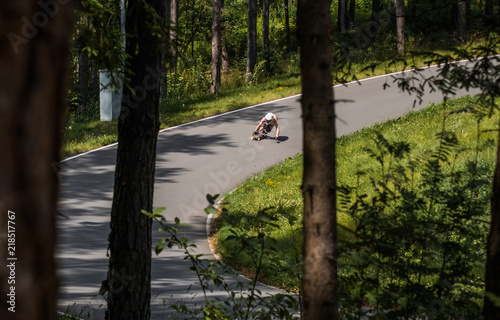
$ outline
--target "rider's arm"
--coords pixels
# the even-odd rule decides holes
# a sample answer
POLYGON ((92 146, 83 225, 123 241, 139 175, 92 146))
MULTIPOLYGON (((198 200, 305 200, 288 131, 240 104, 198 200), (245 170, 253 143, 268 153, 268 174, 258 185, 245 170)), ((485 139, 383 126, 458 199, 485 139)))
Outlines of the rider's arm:
POLYGON ((254 131, 254 132, 258 131, 261 127, 264 121, 264 119, 262 119, 259 123, 255 130, 254 131))
POLYGON ((275 116, 276 126, 276 134, 275 138, 277 139, 279 137, 280 131, 279 125, 278 122, 277 116, 275 116))

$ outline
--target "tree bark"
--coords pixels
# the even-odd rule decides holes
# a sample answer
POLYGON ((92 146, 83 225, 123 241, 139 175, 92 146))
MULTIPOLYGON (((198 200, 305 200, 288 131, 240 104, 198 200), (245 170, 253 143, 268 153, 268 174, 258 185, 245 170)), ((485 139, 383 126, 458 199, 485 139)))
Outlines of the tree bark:
POLYGON ((90 82, 89 87, 90 95, 89 99, 93 102, 97 103, 99 94, 100 92, 100 86, 99 71, 97 59, 96 57, 91 57, 90 60, 90 82))
POLYGON ((466 16, 467 8, 466 1, 462 0, 458 0, 457 13, 457 33, 458 39, 460 42, 464 42, 466 37, 466 16))
POLYGON ((195 56, 194 49, 196 30, 196 5, 196 1, 194 0, 192 0, 191 11, 191 40, 191 57, 194 62, 195 56))
POLYGON ((262 33, 262 46, 263 50, 267 50, 269 47, 269 0, 263 0, 263 12, 262 16, 263 20, 262 33))
POLYGON ((380 0, 372 0, 371 24, 370 29, 370 37, 371 41, 374 41, 380 31, 380 0))
POLYGON ((349 5, 348 18, 349 16, 348 29, 349 29, 353 28, 355 24, 355 8, 356 10, 355 0, 350 0, 349 5))
MULTIPOLYGON (((167 85, 168 72, 167 63, 170 57, 169 56, 171 52, 170 47, 170 41, 166 39, 162 45, 161 71, 160 92, 161 98, 166 98, 168 90, 167 89, 167 85)), ((171 26, 170 22, 171 12, 171 0, 163 0, 163 5, 164 5, 163 9, 164 17, 165 21, 168 21, 167 25, 167 29, 170 36, 171 26)))
POLYGON ((338 7, 338 27, 341 33, 345 33, 347 30, 347 23, 346 19, 347 15, 347 0, 339 0, 338 7))
POLYGON ((332 79, 332 57, 330 1, 326 0, 309 1, 299 0, 298 12, 299 22, 299 34, 301 53, 302 96, 304 163, 302 192, 304 200, 303 231, 304 240, 303 249, 303 279, 302 283, 303 315, 305 320, 328 319, 339 320, 337 297, 337 236, 336 213, 335 139, 335 121, 332 79))
MULTIPOLYGON (((500 298, 500 132, 499 132, 497 152, 497 160, 494 174, 492 198, 491 203, 491 222, 487 245, 486 279, 485 278, 486 286, 485 291, 488 293, 493 294, 498 298, 500 298)), ((486 296, 484 303, 483 315, 485 320, 496 320, 500 319, 500 308, 495 306, 493 302, 486 296)))
POLYGON ((89 96, 90 78, 89 61, 89 57, 84 53, 78 53, 78 75, 80 91, 80 99, 78 108, 77 113, 83 113, 86 109, 88 104, 89 96))
POLYGON ((485 15, 489 16, 493 16, 494 12, 493 0, 486 0, 485 3, 485 15))
POLYGON ((245 78, 245 82, 248 83, 251 81, 252 74, 253 74, 257 59, 257 0, 248 0, 248 40, 247 65, 245 78))
MULTIPOLYGON (((222 16, 221 27, 222 28, 221 35, 221 49, 222 69, 224 72, 229 71, 230 67, 229 55, 227 45, 225 27, 225 21, 224 16, 222 16)), ((220 10, 223 10, 224 6, 224 0, 221 0, 221 5, 222 9, 220 10)))
POLYGON ((405 28, 405 7, 404 0, 395 0, 396 12, 397 37, 397 54, 401 56, 404 55, 405 51, 405 34, 404 36, 405 28))
POLYGON ((227 47, 227 45, 223 45, 222 48, 222 70, 225 71, 229 71, 230 68, 229 55, 227 47))
POLYGON ((291 35, 289 17, 289 0, 285 0, 284 4, 285 8, 285 29, 286 37, 287 53, 289 54, 291 51, 291 35))
POLYGON ((177 73, 177 61, 178 57, 177 44, 177 35, 178 13, 178 0, 171 0, 170 19, 171 26, 170 35, 170 70, 177 73))
POLYGON ((127 63, 131 70, 129 86, 124 86, 122 107, 118 123, 118 146, 113 199, 112 203, 109 242, 110 255, 107 282, 108 291, 106 319, 150 319, 151 277, 152 221, 140 211, 152 212, 157 138, 159 127, 159 86, 161 53, 160 45, 152 33, 150 20, 154 19, 147 12, 153 7, 162 17, 162 0, 129 0, 126 15, 126 32, 129 36, 126 43, 127 63))
POLYGON ((222 32, 221 23, 221 0, 213 0, 212 3, 213 18, 212 27, 212 50, 211 73, 211 94, 217 94, 221 85, 221 56, 222 52, 221 47, 221 30, 222 32))
POLYGON ((0 311, 0 319, 23 320, 57 319, 56 309, 58 294, 55 253, 57 200, 59 187, 58 167, 65 116, 69 73, 69 43, 72 35, 73 17, 73 3, 69 1, 54 2, 49 6, 36 0, 0 1, 0 205, 0 257, 3 265, 0 269, 0 290, 3 302, 0 311))

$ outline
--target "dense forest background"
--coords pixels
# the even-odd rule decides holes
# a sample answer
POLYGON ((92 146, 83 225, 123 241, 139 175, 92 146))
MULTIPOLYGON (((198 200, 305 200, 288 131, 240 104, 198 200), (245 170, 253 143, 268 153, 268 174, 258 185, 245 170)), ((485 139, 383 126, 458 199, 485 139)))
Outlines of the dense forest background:
MULTIPOLYGON (((82 135, 88 133, 71 127, 75 122, 99 121, 99 70, 112 70, 115 84, 125 82, 124 95, 134 101, 123 101, 121 120, 107 123, 117 134, 118 147, 114 195, 111 217, 109 290, 121 278, 131 276, 131 290, 122 290, 132 304, 108 294, 109 312, 140 312, 146 316, 113 316, 109 318, 150 318, 150 255, 123 262, 114 259, 128 252, 151 253, 151 222, 141 210, 152 211, 157 133, 163 121, 161 114, 175 102, 195 112, 189 101, 206 97, 219 98, 234 90, 245 90, 237 98, 275 78, 302 78, 303 90, 302 106, 313 110, 311 105, 327 113, 316 112, 316 118, 304 116, 306 146, 316 146, 315 150, 304 149, 304 156, 329 163, 325 172, 335 173, 335 155, 320 153, 334 148, 334 103, 330 83, 363 77, 362 71, 397 62, 402 63, 398 68, 446 62, 438 78, 429 79, 428 85, 448 93, 457 88, 479 88, 483 95, 475 101, 488 111, 477 117, 493 115, 499 94, 498 59, 480 59, 471 70, 449 66, 455 59, 491 56, 498 53, 498 3, 491 0, 385 1, 349 1, 195 0, 127 0, 127 45, 125 49, 121 20, 123 10, 119 1, 80 0, 76 2, 76 29, 72 35, 73 4, 62 6, 63 1, 47 2, 32 0, 20 0, 0 3, 4 44, 0 59, 3 63, 0 129, 0 149, 7 151, 1 165, 0 211, 9 213, 1 218, 4 227, 15 219, 17 245, 24 248, 19 253, 19 261, 25 261, 17 291, 19 312, 14 315, 16 319, 54 319, 57 296, 55 256, 56 213, 60 181, 59 168, 62 134, 67 141, 72 131, 82 135), (141 208, 127 205, 128 194, 140 195, 141 208), (415 62, 417 52, 446 53, 415 62), (121 241, 120 236, 129 235, 133 229, 138 241, 121 241), (67 68, 71 71, 70 93, 66 95, 67 68), (128 265, 127 273, 116 273, 116 266, 128 265), (127 216, 126 223, 115 223, 118 216, 127 216), (63 119, 66 103, 69 107, 69 119, 63 119), (138 272, 136 261, 145 262, 138 272), (333 40, 333 51, 330 46, 329 33, 333 40), (315 139, 324 143, 307 143, 315 139)), ((476 212, 475 185, 488 182, 472 180, 470 184, 456 184, 458 175, 444 176, 440 166, 456 143, 455 137, 444 132, 439 135, 439 147, 425 163, 422 203, 429 205, 424 217, 430 223, 435 205, 445 208, 446 218, 453 209, 459 216, 449 224, 461 231, 462 226, 473 241, 477 239, 474 228, 467 228, 471 212, 476 212), (441 189, 444 180, 454 193, 441 189), (473 194, 470 203, 461 192, 473 194)), ((433 236, 408 237, 408 229, 400 229, 408 243, 392 237, 391 241, 411 245, 414 239, 423 239, 423 249, 434 251, 443 249, 442 269, 433 268, 438 280, 434 286, 422 285, 423 259, 389 260, 398 269, 405 264, 418 274, 417 291, 410 290, 411 279, 404 273, 404 280, 396 282, 411 294, 401 301, 421 302, 412 298, 430 287, 437 296, 453 298, 459 313, 462 307, 479 315, 479 303, 472 309, 454 297, 448 281, 470 280, 470 264, 463 264, 464 259, 473 259, 471 243, 448 232, 447 225, 442 225, 444 245, 436 250, 433 236), (470 251, 454 250, 463 245, 470 251)), ((491 201, 491 227, 486 250, 485 300, 484 319, 499 319, 499 282, 500 150, 498 148, 491 201)), ((372 261, 359 256, 360 269, 353 270, 360 298, 365 296, 365 284, 373 285, 368 292, 378 294, 378 282, 358 281, 370 277, 372 261)), ((382 159, 377 152, 397 159, 407 145, 377 137, 381 148, 370 150, 372 157, 382 159)), ((362 197, 358 202, 363 217, 383 211, 391 194, 380 192, 376 202, 367 203, 362 197)), ((393 185, 403 191, 397 199, 411 214, 425 206, 413 206, 416 197, 395 180, 393 185)), ((336 190, 335 177, 305 174, 303 181, 311 180, 329 191, 336 190)), ((361 226, 357 235, 362 244, 377 244, 371 237, 380 233, 361 226)), ((392 307, 393 296, 388 296, 381 310, 405 311, 405 318, 414 318, 408 303, 405 310, 392 307)), ((353 252, 363 254, 369 249, 385 260, 385 245, 374 248, 359 246, 353 252)), ((331 236, 323 256, 335 261, 336 238, 331 236)), ((336 301, 336 282, 331 280, 328 297, 317 291, 316 297, 336 301)), ((422 87, 411 87, 407 78, 401 77, 402 88, 417 91, 422 87)), ((335 217, 335 207, 320 212, 321 217, 335 217)), ((383 214, 380 221, 382 227, 396 225, 383 214)), ((100 130, 89 126, 93 138, 105 136, 100 130)), ((362 310, 366 300, 358 299, 353 306, 362 310)), ((6 268, 0 274, 3 283, 7 283, 8 272, 6 268)), ((464 173, 481 172, 473 166, 464 173)), ((419 226, 418 220, 410 220, 409 226, 419 226)), ((350 194, 340 189, 341 200, 350 194)), ((323 199, 336 203, 333 195, 323 199)), ((305 195, 318 188, 305 188, 305 195)), ((326 266, 332 277, 337 272, 326 266)), ((472 319, 467 312, 462 319, 472 319)))
MULTIPOLYGON (((166 0, 164 4, 169 37, 163 39, 164 66, 162 92, 163 102, 193 99, 263 82, 276 75, 298 75, 300 64, 297 36, 297 2, 293 0, 258 0, 254 9, 248 1, 236 0, 215 1, 203 0, 182 1, 166 0), (220 49, 213 60, 214 30, 218 32, 220 49), (219 80, 215 80, 213 69, 216 62, 221 70, 219 80), (215 25, 214 13, 220 10, 220 25, 215 25), (249 39, 254 37, 249 34, 256 34, 253 45, 249 39)), ((500 4, 491 0, 471 0, 467 1, 447 0, 428 1, 416 0, 400 1, 372 0, 337 0, 331 2, 334 31, 334 70, 346 70, 346 66, 358 65, 365 66, 401 57, 416 51, 444 50, 459 45, 478 43, 491 35, 491 30, 499 22, 496 7, 500 4)), ((97 117, 99 101, 99 69, 123 70, 123 48, 120 27, 120 4, 118 0, 81 0, 77 7, 77 28, 72 43, 73 69, 73 85, 69 99, 71 113, 78 116, 97 117)), ((355 76, 356 70, 350 68, 348 73, 355 76)), ((346 79, 336 73, 335 80, 346 79)))

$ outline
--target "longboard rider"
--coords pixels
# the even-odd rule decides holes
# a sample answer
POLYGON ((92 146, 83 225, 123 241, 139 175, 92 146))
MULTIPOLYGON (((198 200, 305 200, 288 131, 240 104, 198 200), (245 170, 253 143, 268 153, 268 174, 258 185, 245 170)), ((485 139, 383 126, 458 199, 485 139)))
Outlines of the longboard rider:
POLYGON ((275 140, 279 141, 278 140, 279 135, 280 131, 278 121, 278 119, 276 115, 270 112, 265 115, 261 120, 254 131, 254 134, 258 134, 260 133, 266 135, 270 133, 274 127, 276 127, 276 131, 275 140))

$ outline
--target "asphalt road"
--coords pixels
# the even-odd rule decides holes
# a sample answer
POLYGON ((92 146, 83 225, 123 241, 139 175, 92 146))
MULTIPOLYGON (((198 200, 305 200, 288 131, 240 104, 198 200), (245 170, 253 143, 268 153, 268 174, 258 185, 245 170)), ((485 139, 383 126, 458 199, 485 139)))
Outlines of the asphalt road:
MULTIPOLYGON (((158 142, 154 207, 167 207, 165 215, 170 222, 176 217, 190 226, 185 229, 189 239, 196 243, 198 252, 212 258, 206 235, 207 216, 202 209, 207 205, 204 194, 223 194, 235 188, 247 178, 282 160, 302 152, 302 134, 300 96, 293 96, 202 120, 162 131, 159 135, 158 142), (254 141, 248 140, 258 121, 268 112, 274 112, 279 118, 282 142, 278 144, 272 140, 254 141)), ((108 262, 106 254, 113 186, 116 144, 66 160, 62 162, 62 193, 60 199, 60 212, 68 218, 58 218, 59 242, 57 252, 61 285, 60 310, 80 315, 80 318, 103 319, 106 303, 98 293, 101 283, 106 277, 108 262)), ((412 110, 420 109, 431 103, 441 103, 444 97, 439 93, 426 94, 422 103, 414 105, 415 97, 402 92, 393 84, 391 75, 369 79, 334 88, 335 99, 340 100, 336 105, 338 136, 348 134, 382 121, 400 116, 412 110), (384 89, 384 82, 391 86, 384 89)), ((202 296, 193 273, 189 272, 189 264, 183 260, 183 253, 175 248, 153 257, 152 270, 152 319, 166 319, 170 305, 181 298, 194 303, 202 303, 202 296)), ((155 231, 154 242, 160 238, 155 231)), ((437 68, 431 68, 426 72, 432 72, 437 68)))

